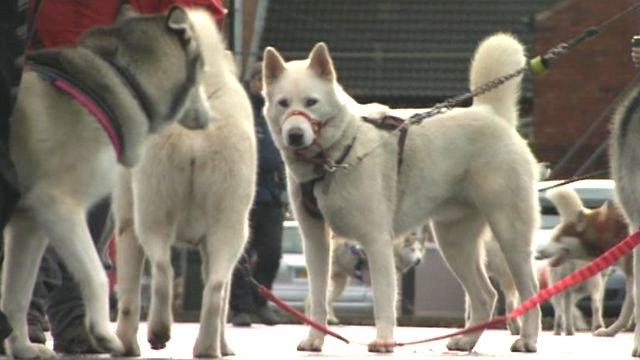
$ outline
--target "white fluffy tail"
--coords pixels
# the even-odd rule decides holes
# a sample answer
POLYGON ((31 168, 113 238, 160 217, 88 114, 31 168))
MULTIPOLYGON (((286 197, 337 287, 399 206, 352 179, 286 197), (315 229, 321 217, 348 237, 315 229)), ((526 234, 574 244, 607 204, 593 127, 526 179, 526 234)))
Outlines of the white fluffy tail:
MULTIPOLYGON (((480 43, 473 57, 470 68, 470 88, 473 89, 497 78, 513 72, 525 65, 526 58, 523 45, 512 35, 504 33, 499 33, 488 37, 480 43)), ((519 76, 482 95, 474 97, 474 105, 490 105, 496 113, 512 125, 516 127, 518 116, 518 106, 522 77, 519 76)))
POLYGON ((584 206, 577 192, 573 189, 567 186, 548 190, 546 193, 547 198, 554 204, 558 211, 563 222, 574 221, 579 213, 583 210, 584 206))

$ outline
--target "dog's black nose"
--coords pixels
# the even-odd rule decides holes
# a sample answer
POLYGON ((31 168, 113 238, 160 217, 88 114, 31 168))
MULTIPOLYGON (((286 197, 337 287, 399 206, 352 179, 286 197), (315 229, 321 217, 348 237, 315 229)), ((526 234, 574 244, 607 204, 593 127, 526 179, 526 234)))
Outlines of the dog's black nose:
POLYGON ((288 131, 288 141, 290 146, 298 147, 303 145, 304 137, 304 133, 302 129, 298 128, 294 128, 288 131))

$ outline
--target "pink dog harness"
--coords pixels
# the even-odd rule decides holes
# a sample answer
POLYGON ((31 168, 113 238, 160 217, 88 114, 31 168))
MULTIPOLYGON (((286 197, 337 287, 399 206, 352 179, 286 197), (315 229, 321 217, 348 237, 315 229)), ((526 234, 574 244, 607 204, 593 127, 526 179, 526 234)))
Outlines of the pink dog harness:
POLYGON ((102 127, 106 133, 115 151, 118 161, 120 161, 123 151, 123 136, 121 127, 114 114, 102 99, 86 86, 79 81, 50 65, 40 64, 30 60, 26 68, 36 73, 42 78, 77 101, 91 113, 102 127))

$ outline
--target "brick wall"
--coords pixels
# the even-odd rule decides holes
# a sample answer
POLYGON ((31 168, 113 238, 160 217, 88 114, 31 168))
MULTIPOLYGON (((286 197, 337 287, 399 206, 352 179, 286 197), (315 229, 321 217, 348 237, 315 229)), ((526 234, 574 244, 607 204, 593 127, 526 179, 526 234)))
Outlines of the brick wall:
MULTIPOLYGON (((601 35, 580 45, 554 63, 550 72, 545 76, 536 78, 534 83, 533 138, 533 147, 540 161, 549 161, 554 166, 588 128, 601 114, 607 106, 634 76, 636 70, 633 66, 629 56, 631 36, 640 32, 640 12, 636 11, 603 30, 601 35)), ((542 54, 551 48, 580 34, 584 28, 600 24, 624 9, 634 4, 636 0, 574 0, 564 2, 537 16, 535 24, 535 54, 542 54)), ((599 127, 573 159, 559 175, 566 177, 573 174, 594 151, 609 135, 608 118, 599 127)), ((606 154, 591 170, 597 170, 607 167, 606 154)))

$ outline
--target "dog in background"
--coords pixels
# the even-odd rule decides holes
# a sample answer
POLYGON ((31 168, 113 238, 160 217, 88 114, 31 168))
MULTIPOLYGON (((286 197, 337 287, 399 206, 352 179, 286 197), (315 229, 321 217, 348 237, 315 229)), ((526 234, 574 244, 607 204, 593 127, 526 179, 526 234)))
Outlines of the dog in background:
MULTIPOLYGON (((332 235, 333 246, 330 285, 328 304, 328 323, 335 325, 341 323, 335 314, 334 307, 335 300, 341 295, 350 281, 354 279, 371 287, 371 276, 365 249, 357 242, 340 238, 332 235)), ((396 240, 393 245, 396 273, 400 276, 419 264, 425 254, 427 242, 435 242, 430 225, 425 226, 401 239, 396 240)), ((305 305, 306 312, 309 313, 309 299, 306 300, 305 305)))
MULTIPOLYGON (((567 270, 560 268, 573 261, 588 262, 599 256, 628 236, 628 226, 617 207, 607 202, 600 207, 592 210, 585 208, 577 193, 568 186, 556 189, 549 190, 546 195, 554 204, 557 208, 562 221, 554 230, 550 242, 537 249, 536 259, 549 259, 549 264, 560 273, 568 274, 567 270)), ((626 292, 621 311, 617 320, 610 327, 597 329, 602 323, 601 319, 592 318, 592 328, 595 336, 613 336, 629 324, 633 310, 633 274, 631 264, 631 256, 625 256, 618 262, 617 266, 622 269, 627 278, 625 290, 626 292)), ((586 285, 595 280, 603 282, 602 274, 586 281, 585 286, 593 289, 593 285, 586 285)), ((570 327, 565 324, 565 331, 570 334, 570 327)), ((576 265, 567 265, 572 268, 577 269, 576 265)), ((598 295, 596 299, 601 299, 603 295, 598 295)), ((592 306, 596 303, 592 298, 592 306)), ((594 314, 596 309, 592 308, 594 314)))
POLYGON ((169 339, 172 320, 171 308, 173 272, 170 259, 171 247, 180 244, 198 247, 202 258, 202 273, 204 285, 199 334, 193 349, 193 356, 217 358, 234 354, 225 339, 225 324, 232 271, 243 249, 247 236, 249 211, 253 200, 256 177, 257 155, 252 108, 247 95, 237 78, 223 41, 213 20, 206 11, 193 9, 186 11, 194 29, 193 37, 201 44, 205 66, 204 83, 215 118, 207 129, 196 132, 188 132, 177 126, 172 126, 146 141, 141 163, 132 170, 122 169, 119 175, 119 184, 113 196, 117 235, 117 270, 119 303, 117 333, 124 346, 124 355, 137 357, 140 353, 137 336, 140 309, 140 274, 145 255, 149 258, 152 269, 152 292, 148 330, 148 341, 154 349, 164 348, 169 339))
MULTIPOLYGON (((526 142, 516 131, 520 77, 474 99, 472 107, 457 108, 410 127, 401 154, 397 140, 382 142, 390 137, 388 131, 362 121, 360 113, 349 106, 350 102, 339 85, 332 59, 325 44, 319 43, 311 51, 307 60, 285 62, 275 49, 268 47, 264 52, 265 114, 275 142, 282 154, 288 169, 288 189, 293 211, 302 231, 311 292, 310 314, 314 321, 326 323, 331 257, 330 231, 344 238, 357 240, 367 252, 373 284, 377 335, 368 347, 371 352, 392 352, 394 348, 396 281, 392 241, 431 219, 438 244, 447 262, 469 293, 471 306, 470 326, 491 319, 497 296, 483 269, 478 238, 487 225, 500 243, 521 298, 528 298, 537 292, 537 284, 530 261, 532 235, 538 223, 538 207, 535 186, 538 171, 535 159, 526 142), (354 165, 346 170, 327 171, 335 161, 354 165), (317 204, 317 212, 309 210, 309 203, 317 204), (357 162, 358 156, 369 154, 364 161, 357 162), (509 189, 509 196, 504 196, 505 189, 509 189)), ((525 63, 524 48, 513 36, 498 33, 485 39, 476 50, 470 69, 470 87, 474 88, 500 76, 520 69, 525 63)), ((540 324, 540 312, 537 308, 525 314, 520 336, 511 347, 514 352, 535 352, 540 324)), ((447 345, 450 350, 469 351, 474 347, 482 333, 478 332, 452 338, 447 345)), ((321 351, 325 335, 311 328, 309 334, 297 347, 302 351, 321 351)))

